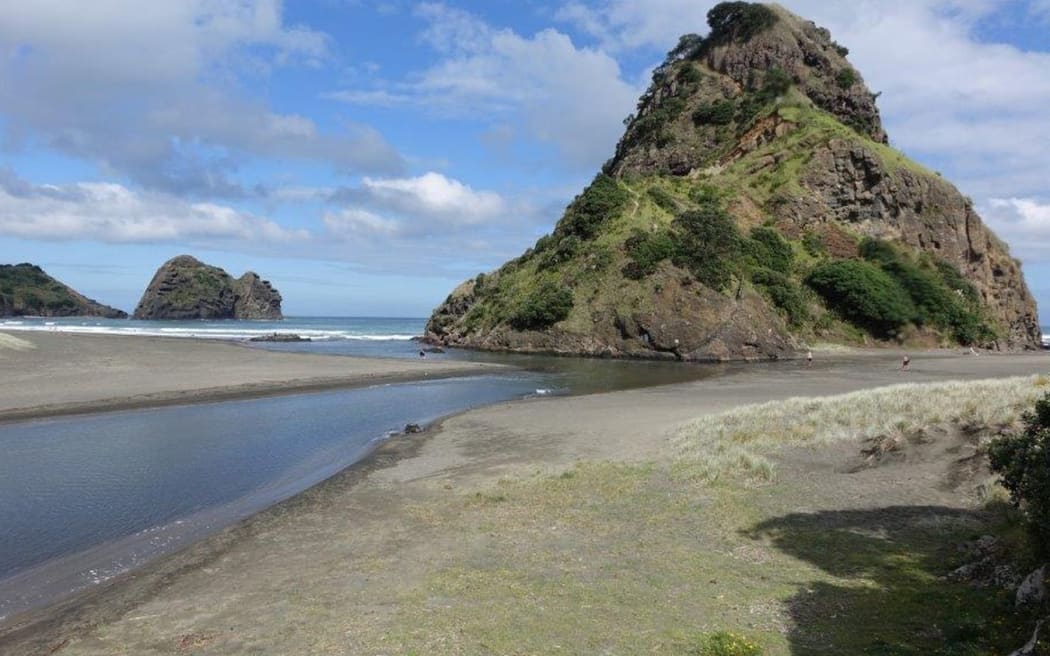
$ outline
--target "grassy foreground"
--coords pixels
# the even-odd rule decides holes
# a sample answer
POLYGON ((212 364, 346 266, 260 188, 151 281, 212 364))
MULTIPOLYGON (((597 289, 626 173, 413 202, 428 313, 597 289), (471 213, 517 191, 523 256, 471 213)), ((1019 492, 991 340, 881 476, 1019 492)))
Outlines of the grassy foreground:
POLYGON ((945 454, 856 470, 841 466, 871 438, 892 440, 934 427, 971 436, 1012 421, 1050 382, 1037 377, 966 383, 897 386, 824 399, 800 399, 750 406, 697 421, 675 437, 665 458, 645 464, 583 463, 558 475, 540 474, 420 502, 411 508, 412 531, 461 545, 432 567, 423 585, 397 590, 384 620, 355 626, 354 641, 360 653, 459 654, 699 654, 705 656, 756 654, 1006 654, 1026 641, 1035 618, 1015 614, 1010 593, 951 582, 943 575, 967 560, 959 545, 983 534, 1011 530, 1008 516, 977 504, 974 486, 944 479, 945 454))

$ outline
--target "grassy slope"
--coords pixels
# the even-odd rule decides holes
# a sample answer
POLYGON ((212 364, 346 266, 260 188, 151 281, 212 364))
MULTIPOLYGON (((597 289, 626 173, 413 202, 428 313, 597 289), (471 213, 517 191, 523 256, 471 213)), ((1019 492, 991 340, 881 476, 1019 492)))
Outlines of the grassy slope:
POLYGON ((28 264, 9 266, 0 266, 0 307, 9 306, 14 312, 27 314, 44 313, 66 314, 85 309, 83 306, 87 300, 71 292, 69 288, 50 277, 39 268, 28 264))
MULTIPOLYGON (((584 336, 594 332, 594 313, 626 315, 649 309, 656 282, 651 278, 631 281, 620 272, 629 261, 624 243, 633 232, 670 231, 674 213, 698 207, 694 196, 699 189, 715 190, 728 206, 744 204, 752 209, 753 216, 735 215, 742 232, 770 220, 767 210, 779 195, 797 196, 806 193, 800 182, 814 151, 834 139, 845 140, 875 153, 891 176, 901 169, 932 177, 936 175, 891 148, 859 134, 817 107, 794 89, 765 110, 795 124, 795 130, 721 168, 711 169, 697 177, 650 176, 620 179, 617 183, 630 194, 628 203, 618 215, 608 217, 594 238, 582 242, 567 260, 554 263, 542 253, 524 256, 503 269, 496 285, 490 285, 490 291, 465 322, 480 331, 506 324, 507 318, 544 280, 570 285, 576 302, 568 318, 556 325, 559 330, 584 336), (672 200, 677 208, 658 202, 652 191, 672 200), (762 162, 775 154, 780 162, 772 169, 762 162)), ((796 263, 790 277, 799 285, 810 308, 811 320, 795 327, 800 337, 813 339, 816 326, 844 341, 864 341, 864 333, 826 312, 819 298, 801 284, 806 273, 819 261, 797 239, 792 242, 796 263)), ((729 147, 712 154, 713 161, 726 153, 729 147)), ((750 286, 745 274, 744 286, 750 286)))
POLYGON ((822 488, 813 473, 786 472, 760 484, 733 461, 708 462, 722 471, 719 477, 682 476, 713 452, 702 443, 738 445, 742 440, 757 456, 770 457, 782 447, 857 439, 849 413, 862 409, 868 420, 861 434, 944 421, 968 426, 1010 419, 1048 385, 1044 377, 980 383, 888 388, 819 400, 807 399, 744 408, 685 429, 668 458, 646 464, 588 463, 558 475, 504 480, 491 487, 428 500, 413 507, 414 531, 452 533, 463 548, 429 577, 423 587, 405 591, 380 632, 361 631, 361 644, 400 653, 569 653, 733 654, 701 651, 711 636, 727 631, 759 645, 765 654, 1002 654, 1024 643, 1034 618, 1014 612, 1009 594, 948 581, 942 576, 965 561, 958 543, 1008 526, 1000 513, 936 506, 893 505, 891 498, 875 509, 807 512, 801 508, 841 507, 843 490, 822 488), (808 411, 779 441, 767 430, 776 417, 799 417, 800 406, 808 411))

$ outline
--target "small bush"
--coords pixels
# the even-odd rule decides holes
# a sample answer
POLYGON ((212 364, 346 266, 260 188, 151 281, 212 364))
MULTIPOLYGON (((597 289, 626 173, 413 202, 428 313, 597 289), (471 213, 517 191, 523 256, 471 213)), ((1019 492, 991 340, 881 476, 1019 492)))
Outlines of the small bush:
POLYGON ((681 36, 677 45, 668 54, 664 63, 670 63, 681 60, 694 58, 703 45, 704 40, 701 36, 694 33, 690 33, 681 36))
POLYGON ((792 79, 790 75, 782 69, 778 68, 772 68, 767 71, 764 79, 761 94, 767 102, 785 94, 789 89, 792 84, 792 79))
POLYGON ((520 306, 511 316, 509 320, 513 327, 520 330, 529 329, 543 329, 567 318, 573 306, 573 295, 571 290, 563 286, 548 281, 541 284, 528 294, 520 306))
POLYGON ((839 72, 836 76, 836 82, 839 87, 843 89, 848 89, 856 83, 857 79, 856 72, 851 68, 847 67, 839 71, 839 72))
POLYGON ((1050 392, 1035 403, 1034 410, 1023 415, 1024 430, 1018 434, 999 437, 990 444, 988 451, 992 470, 1002 476, 1002 485, 1010 492, 1011 500, 1023 510, 1037 550, 1041 557, 1050 557, 1050 392))
POLYGON ((693 112, 692 117, 694 124, 698 125, 725 125, 732 122, 736 113, 736 103, 731 100, 722 100, 713 103, 701 105, 693 112))
POLYGON ((761 4, 738 1, 732 2, 723 2, 713 7, 707 14, 707 21, 711 29, 708 40, 716 42, 735 41, 747 41, 756 35, 775 24, 777 20, 776 14, 769 8, 761 4))
POLYGON ((658 206, 668 212, 675 213, 681 209, 677 200, 668 192, 662 188, 658 187, 650 187, 647 192, 650 199, 658 206))
POLYGON ((673 257, 675 250, 675 245, 670 235, 664 232, 647 233, 640 230, 636 230, 625 242, 626 251, 631 260, 623 269, 623 273, 626 277, 637 280, 641 279, 653 273, 661 261, 673 257))
POLYGON ((708 197, 699 209, 680 214, 673 222, 679 237, 674 256, 675 264, 688 270, 702 283, 715 290, 724 289, 738 269, 738 261, 741 254, 741 237, 732 218, 716 201, 708 197))
POLYGON ((943 260, 936 260, 935 265, 943 281, 949 288, 958 293, 968 301, 972 303, 980 303, 980 298, 978 292, 972 283, 963 276, 955 266, 943 260))
POLYGON ((803 324, 809 316, 802 290, 791 279, 779 272, 765 268, 759 268, 751 271, 751 279, 754 284, 767 294, 772 302, 786 314, 790 323, 796 326, 803 324))
POLYGON ((555 231, 556 235, 574 235, 585 239, 593 236, 599 226, 608 219, 620 213, 629 199, 629 194, 611 176, 601 173, 594 180, 569 206, 555 231))
POLYGON ((721 631, 704 636, 699 640, 697 646, 690 652, 696 656, 761 656, 762 651, 758 644, 745 637, 729 632, 721 631))
POLYGON ((702 73, 694 66, 690 64, 685 64, 678 72, 677 77, 678 81, 684 84, 693 85, 698 84, 702 81, 703 77, 702 73))
POLYGON ((791 246, 776 229, 763 226, 753 228, 745 246, 754 266, 762 267, 783 273, 790 271, 794 256, 791 246))
POLYGON ((815 232, 811 230, 806 230, 802 237, 802 244, 809 255, 816 257, 820 257, 827 254, 827 248, 822 238, 815 232))
POLYGON ((583 242, 579 237, 573 234, 569 234, 555 240, 553 244, 545 249, 537 261, 540 269, 554 268, 574 258, 579 251, 583 242))
POLYGON ((538 239, 533 248, 534 255, 542 253, 553 245, 555 240, 551 234, 545 234, 538 239))
POLYGON ((915 309, 909 296, 894 279, 873 263, 854 260, 843 260, 823 264, 815 269, 807 278, 807 284, 823 297, 827 305, 847 320, 881 337, 893 336, 915 316, 915 309))

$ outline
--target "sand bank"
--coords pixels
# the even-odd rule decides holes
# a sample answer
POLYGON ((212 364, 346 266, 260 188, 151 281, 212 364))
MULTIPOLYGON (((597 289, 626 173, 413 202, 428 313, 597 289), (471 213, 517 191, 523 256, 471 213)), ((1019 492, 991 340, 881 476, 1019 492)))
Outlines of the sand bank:
POLYGON ((221 400, 413 380, 428 377, 450 377, 496 370, 497 365, 427 360, 401 360, 329 356, 271 351, 234 343, 190 339, 33 332, 0 335, 0 421, 89 412, 221 400))
MULTIPOLYGON (((660 462, 671 436, 686 420, 744 404, 800 396, 820 396, 897 383, 974 379, 1048 372, 1050 360, 1046 355, 914 355, 911 372, 898 372, 896 354, 866 354, 861 358, 732 368, 722 377, 685 384, 596 395, 501 404, 452 417, 422 436, 391 441, 365 462, 326 483, 103 590, 19 622, 0 633, 0 652, 80 654, 256 654, 505 653, 499 642, 508 623, 519 624, 551 652, 556 641, 570 653, 600 653, 604 645, 571 643, 588 636, 661 631, 664 622, 687 622, 702 631, 729 617, 777 617, 776 599, 810 572, 741 535, 755 520, 800 508, 827 510, 882 504, 949 504, 951 495, 925 476, 851 477, 819 459, 794 462, 783 483, 754 491, 692 492, 686 523, 666 525, 684 532, 660 544, 662 519, 630 506, 627 517, 604 515, 594 524, 591 512, 616 513, 618 500, 637 491, 637 474, 597 475, 581 463, 633 463, 660 462), (655 596, 643 604, 654 616, 616 616, 631 605, 616 596, 631 587, 632 562, 650 552, 660 556, 659 567, 692 562, 698 552, 713 569, 694 582, 673 571, 666 582, 650 582, 640 588, 655 596), (744 580, 749 602, 708 591, 722 579, 754 571, 756 563, 774 579, 758 586, 744 580), (513 591, 514 607, 484 595, 490 590, 513 591), (741 519, 725 510, 723 494, 746 511, 741 519), (531 576, 554 585, 537 596, 531 576), (557 475, 568 470, 581 472, 568 478, 557 475)), ((672 490, 660 488, 647 502, 666 498, 672 490)))

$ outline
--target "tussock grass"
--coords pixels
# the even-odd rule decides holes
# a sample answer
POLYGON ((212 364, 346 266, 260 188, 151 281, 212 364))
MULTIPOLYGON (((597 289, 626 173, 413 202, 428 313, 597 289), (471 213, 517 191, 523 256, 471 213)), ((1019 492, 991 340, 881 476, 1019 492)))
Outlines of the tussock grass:
POLYGON ((745 406, 696 420, 682 428, 672 441, 675 457, 674 472, 684 479, 712 482, 728 476, 767 483, 775 477, 775 467, 768 454, 782 446, 820 445, 843 440, 858 441, 879 436, 908 434, 933 425, 951 423, 971 430, 1013 423, 1050 384, 1044 375, 980 381, 925 384, 903 384, 823 398, 798 398, 745 406))

